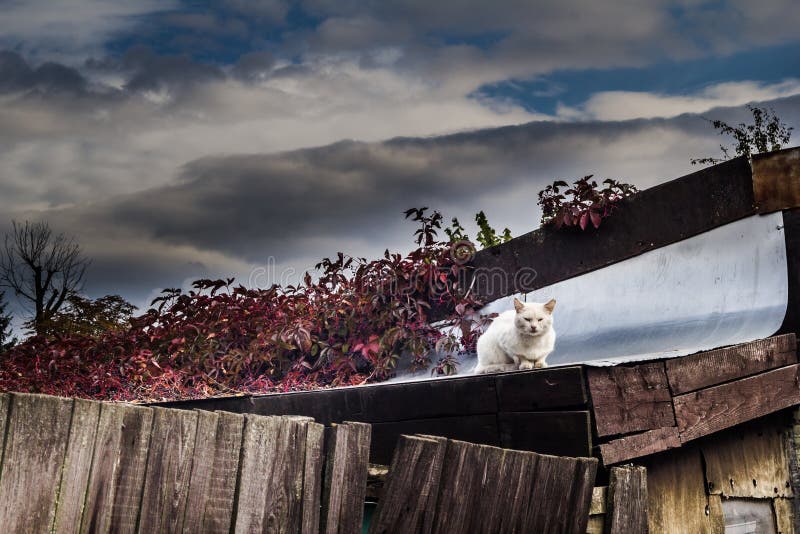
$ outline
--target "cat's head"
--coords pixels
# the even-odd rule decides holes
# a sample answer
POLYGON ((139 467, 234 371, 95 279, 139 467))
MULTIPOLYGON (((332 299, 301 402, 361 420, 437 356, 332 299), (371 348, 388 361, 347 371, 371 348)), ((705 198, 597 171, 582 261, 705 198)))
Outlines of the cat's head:
POLYGON ((515 326, 520 334, 532 336, 539 336, 548 332, 552 326, 553 318, 553 311, 556 303, 555 299, 551 299, 546 303, 524 303, 515 298, 514 303, 516 312, 515 319, 515 326))

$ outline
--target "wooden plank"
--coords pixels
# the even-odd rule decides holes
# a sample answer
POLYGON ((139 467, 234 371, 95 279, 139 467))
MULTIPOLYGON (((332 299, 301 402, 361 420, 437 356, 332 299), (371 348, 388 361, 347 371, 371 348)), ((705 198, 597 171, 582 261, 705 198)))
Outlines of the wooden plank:
POLYGON ((3 453, 5 446, 6 430, 9 412, 10 400, 11 398, 9 394, 4 393, 0 393, 0 478, 2 478, 2 465, 3 453))
POLYGON ((235 532, 260 532, 265 531, 265 506, 271 481, 269 477, 272 471, 277 454, 278 439, 281 422, 280 417, 266 417, 247 414, 245 420, 241 457, 240 480, 238 489, 235 532))
POLYGON ((750 164, 746 158, 739 157, 640 192, 634 197, 622 201, 614 215, 606 220, 599 231, 565 232, 546 227, 513 239, 508 243, 478 251, 471 264, 475 268, 473 292, 488 302, 520 292, 527 292, 601 268, 657 248, 676 242, 748 216, 755 213, 750 164), (517 274, 531 268, 536 269, 536 277, 522 277, 517 274), (675 206, 680 206, 680 216, 676 217, 675 206))
POLYGON ((741 425, 734 429, 718 433, 703 440, 699 445, 705 460, 705 474, 709 493, 720 494, 726 497, 762 498, 785 497, 792 497, 793 493, 789 466, 790 460, 785 437, 786 419, 781 413, 776 415, 741 425))
POLYGON ((361 421, 363 410, 360 393, 357 388, 344 388, 331 390, 277 394, 253 397, 246 412, 265 416, 276 415, 295 415, 311 417, 316 421, 327 426, 347 420, 361 421))
POLYGON ((354 422, 347 422, 333 427, 331 446, 328 453, 322 503, 322 530, 328 534, 355 534, 361 531, 363 519, 363 506, 366 490, 371 430, 370 425, 354 422))
POLYGON ((153 532, 174 533, 182 532, 192 468, 192 460, 197 430, 197 412, 162 408, 154 408, 153 424, 146 470, 139 523, 139 534, 145 534, 153 532))
POLYGON ((206 497, 205 511, 202 532, 223 534, 230 532, 233 519, 234 503, 245 419, 243 415, 224 412, 218 412, 218 425, 215 438, 215 454, 213 466, 206 497))
POLYGON ((2 478, 0 482, 0 524, 5 532, 49 532, 54 520, 58 487, 68 440, 73 403, 71 399, 31 394, 12 394, 3 461, 2 478))
POLYGON ((426 381, 397 384, 381 384, 358 388, 361 399, 361 415, 358 420, 371 423, 387 422, 416 419, 492 413, 497 412, 497 395, 493 377, 469 376, 461 378, 453 378, 437 381, 426 381))
POLYGON ((505 448, 530 451, 561 456, 592 456, 592 435, 589 411, 567 411, 565 412, 504 412, 497 415, 501 446, 505 448))
POLYGON ((791 499, 781 498, 776 498, 772 500, 773 508, 773 512, 775 515, 778 534, 795 534, 794 521, 795 521, 793 504, 791 499))
POLYGON ((386 482, 384 498, 379 501, 369 529, 370 534, 390 534, 396 532, 414 532, 427 533, 432 531, 434 517, 429 513, 435 510, 435 503, 447 441, 421 437, 401 436, 394 455, 386 482))
POLYGON ((570 366, 499 374, 494 376, 496 383, 499 411, 510 412, 538 411, 545 409, 576 407, 584 407, 588 401, 582 370, 580 366, 570 366))
POLYGON ((607 486, 599 486, 593 488, 592 497, 589 514, 592 515, 602 515, 606 513, 607 507, 607 496, 608 490, 607 486))
POLYGON ((587 368, 587 378, 593 404, 596 428, 598 436, 616 435, 671 426, 675 425, 670 392, 663 362, 652 362, 633 366, 593 367, 587 368))
POLYGON ((751 162, 752 167, 754 196, 758 213, 768 213, 789 208, 800 207, 800 149, 796 147, 761 154, 753 155, 751 162))
POLYGON ((267 494, 265 509, 266 513, 264 525, 268 532, 299 532, 302 522, 303 487, 308 418, 282 417, 278 439, 278 446, 275 452, 276 458, 272 464, 273 468, 267 479, 270 489, 267 494))
POLYGON ((647 479, 646 468, 639 466, 611 467, 607 501, 606 524, 605 530, 611 534, 646 534, 648 530, 647 511, 647 479))
POLYGON ((680 447, 681 443, 677 427, 666 427, 652 430, 627 436, 604 443, 599 445, 602 461, 605 466, 613 465, 628 460, 645 456, 670 449, 680 447))
POLYGON ((666 360, 666 371, 670 386, 674 395, 681 394, 736 379, 756 374, 764 371, 797 363, 797 346, 795 334, 787 334, 738 345, 666 360))
POLYGON ((322 484, 322 470, 324 458, 323 454, 324 444, 324 426, 310 421, 307 426, 304 475, 301 530, 302 534, 314 534, 319 533, 322 484))
POLYGON ((487 415, 478 415, 437 418, 372 424, 372 441, 370 457, 370 461, 374 463, 388 465, 391 460, 393 452, 400 435, 409 435, 418 434, 433 435, 480 444, 499 446, 499 438, 497 417, 494 413, 487 415))
POLYGON ((531 493, 531 504, 526 523, 526 532, 569 533, 581 534, 586 533, 598 460, 594 458, 575 458, 541 455, 538 460, 531 493))
POLYGON ((650 533, 669 534, 687 534, 723 533, 724 528, 720 523, 721 508, 715 509, 706 492, 700 450, 690 445, 653 458, 642 460, 647 468, 648 524, 650 533))
POLYGON ((675 412, 682 442, 686 442, 800 403, 800 363, 725 384, 674 397, 675 412))
POLYGON ((527 452, 487 447, 485 451, 485 462, 483 468, 483 480, 478 497, 477 520, 474 531, 486 534, 520 532, 524 527, 529 511, 534 504, 531 500, 531 490, 539 455, 527 452))
POLYGON ((455 440, 449 440, 441 473, 439 494, 437 500, 436 515, 433 532, 437 533, 460 532, 471 532, 479 520, 477 511, 481 493, 483 470, 485 463, 485 455, 488 447, 455 440))
POLYGON ((218 413, 196 410, 197 420, 195 442, 192 458, 191 474, 186 499, 186 508, 182 528, 184 534, 203 532, 203 527, 208 491, 215 463, 217 431, 220 417, 218 413))
POLYGON ((74 404, 69 439, 66 452, 58 495, 59 495, 54 527, 54 532, 61 534, 76 533, 80 531, 82 516, 94 450, 95 438, 100 415, 101 403, 82 399, 75 399, 74 404))
POLYGON ((81 525, 81 533, 106 532, 112 531, 120 533, 134 533, 141 500, 153 414, 152 409, 121 404, 102 403, 94 448, 91 471, 87 487, 86 502, 81 525))

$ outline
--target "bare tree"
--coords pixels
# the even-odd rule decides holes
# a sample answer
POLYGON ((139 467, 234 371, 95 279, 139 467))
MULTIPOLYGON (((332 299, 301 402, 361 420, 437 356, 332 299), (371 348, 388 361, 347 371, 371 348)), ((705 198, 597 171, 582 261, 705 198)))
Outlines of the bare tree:
POLYGON ((79 245, 71 238, 62 233, 54 234, 46 222, 25 222, 21 224, 13 221, 11 233, 5 236, 4 248, 0 253, 0 286, 9 287, 22 302, 33 307, 32 325, 37 332, 62 306, 68 297, 82 288, 84 275, 89 262, 82 254, 79 245))

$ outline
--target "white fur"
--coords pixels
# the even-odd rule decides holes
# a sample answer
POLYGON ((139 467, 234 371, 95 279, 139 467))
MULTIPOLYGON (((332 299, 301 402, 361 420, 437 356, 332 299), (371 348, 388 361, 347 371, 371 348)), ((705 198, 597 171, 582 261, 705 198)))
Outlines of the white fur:
POLYGON ((553 325, 552 311, 555 305, 554 299, 547 303, 523 303, 515 299, 515 309, 501 313, 491 324, 477 341, 478 363, 474 371, 475 374, 517 370, 524 370, 547 366, 546 359, 554 347, 556 335, 553 325))

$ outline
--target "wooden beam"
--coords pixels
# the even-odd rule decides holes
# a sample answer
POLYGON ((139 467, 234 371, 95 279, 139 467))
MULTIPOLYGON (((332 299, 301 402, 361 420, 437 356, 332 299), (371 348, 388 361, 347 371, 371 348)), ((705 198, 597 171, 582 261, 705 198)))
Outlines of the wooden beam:
POLYGON ((562 367, 505 373, 495 375, 498 407, 499 411, 512 412, 538 411, 546 409, 557 409, 586 406, 588 399, 581 366, 562 367))
POLYGON ((599 445, 602 461, 605 466, 617 464, 628 460, 645 456, 670 449, 680 447, 681 443, 677 427, 666 427, 626 436, 599 445))
POLYGON ((601 268, 755 214, 751 169, 747 158, 739 157, 648 189, 622 202, 613 216, 604 221, 599 231, 567 232, 546 227, 515 238, 507 243, 479 251, 472 262, 475 272, 474 292, 488 302, 519 292, 527 292, 601 268))
POLYGON ((501 446, 505 448, 562 456, 592 456, 592 435, 589 411, 559 411, 557 412, 502 412, 497 415, 501 446))
POLYGON ((760 154, 752 156, 753 189, 756 206, 759 213, 768 213, 790 208, 800 207, 800 148, 795 147, 777 151, 760 154))
POLYGON ((682 442, 686 442, 800 403, 800 364, 795 364, 750 377, 675 397, 674 402, 677 423, 682 442))
POLYGON ((645 468, 640 466, 628 466, 611 468, 607 497, 607 507, 605 529, 608 534, 646 534, 648 530, 648 524, 647 505, 648 501, 647 490, 647 472, 645 468))
POLYGON ((797 363, 797 346, 795 334, 786 334, 756 341, 666 360, 666 371, 673 394, 677 395, 740 378, 756 374, 771 369, 797 363))
POLYGON ((651 362, 632 366, 587 367, 587 377, 593 405, 596 428, 598 437, 623 434, 675 425, 670 392, 663 362, 651 362))
POLYGON ((377 423, 372 425, 372 441, 370 457, 370 462, 386 465, 390 463, 395 446, 400 436, 404 434, 410 435, 419 434, 432 435, 476 443, 496 446, 500 444, 497 418, 497 414, 489 414, 423 419, 384 423, 377 423))

